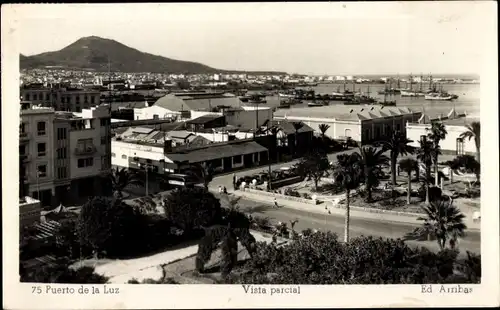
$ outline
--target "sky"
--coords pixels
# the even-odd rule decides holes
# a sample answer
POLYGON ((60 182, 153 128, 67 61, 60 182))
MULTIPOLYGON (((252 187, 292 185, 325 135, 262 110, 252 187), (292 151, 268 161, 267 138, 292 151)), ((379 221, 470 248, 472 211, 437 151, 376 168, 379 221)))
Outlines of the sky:
POLYGON ((490 27, 496 12, 493 2, 418 2, 327 3, 261 3, 177 4, 25 5, 17 5, 16 9, 19 52, 29 55, 61 49, 82 37, 94 35, 115 40, 141 51, 176 59, 200 62, 215 68, 233 70, 268 70, 317 75, 440 73, 445 74, 479 73, 484 62, 483 52, 488 43, 493 44, 490 27))

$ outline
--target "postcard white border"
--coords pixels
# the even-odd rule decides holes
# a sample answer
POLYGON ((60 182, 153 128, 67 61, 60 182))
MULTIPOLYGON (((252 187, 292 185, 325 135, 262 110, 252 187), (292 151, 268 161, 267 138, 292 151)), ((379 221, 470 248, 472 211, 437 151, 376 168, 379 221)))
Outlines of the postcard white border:
MULTIPOLYGON (((483 69, 481 73, 481 85, 482 165, 482 222, 481 231, 486 233, 481 239, 483 275, 481 285, 464 285, 473 288, 473 294, 421 294, 421 285, 393 285, 315 286, 301 285, 301 294, 277 296, 246 294, 240 285, 112 285, 120 288, 121 293, 117 295, 37 295, 31 293, 32 284, 19 284, 18 261, 18 170, 19 78, 19 26, 23 18, 35 17, 46 18, 92 14, 92 8, 87 5, 2 5, 2 17, 2 139, 3 259, 4 309, 70 309, 115 308, 216 308, 278 307, 283 308, 314 307, 379 307, 494 306, 500 303, 499 290, 499 258, 498 133, 498 66, 496 2, 442 2, 434 3, 433 10, 439 8, 438 13, 444 14, 450 11, 466 13, 471 5, 484 12, 484 28, 478 28, 478 34, 487 38, 485 46, 479 47, 482 51, 483 69)), ((243 6, 260 6, 262 12, 255 18, 272 17, 271 10, 280 10, 280 16, 297 16, 304 4, 318 9, 307 17, 358 17, 356 8, 369 6, 375 10, 382 10, 387 3, 349 3, 344 4, 352 9, 335 14, 343 3, 287 3, 240 4, 243 6)), ((142 5, 135 4, 119 5, 113 4, 114 14, 134 16, 138 9, 151 9, 158 4, 142 5)), ((430 3, 393 2, 389 5, 401 6, 403 12, 425 14, 430 3)), ((208 4, 190 4, 194 15, 213 16, 207 13, 208 4)), ((219 10, 224 5, 223 12, 231 12, 230 4, 220 4, 219 10)), ((183 4, 171 4, 173 10, 183 4)), ((81 285, 72 285, 77 289, 81 285)))

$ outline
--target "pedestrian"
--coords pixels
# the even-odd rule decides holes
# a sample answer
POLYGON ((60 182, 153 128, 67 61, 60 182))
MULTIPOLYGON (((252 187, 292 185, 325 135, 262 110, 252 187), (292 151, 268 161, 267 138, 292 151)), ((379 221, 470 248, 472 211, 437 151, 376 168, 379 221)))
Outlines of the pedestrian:
POLYGON ((277 208, 279 208, 279 205, 278 205, 276 197, 274 199, 274 206, 277 208))
POLYGON ((218 189, 219 194, 223 193, 222 192, 222 185, 221 187, 219 184, 218 189))
POLYGON ((236 186, 236 176, 233 172, 233 185, 236 186))
POLYGON ((224 185, 223 189, 223 193, 227 195, 228 194, 227 189, 224 185))

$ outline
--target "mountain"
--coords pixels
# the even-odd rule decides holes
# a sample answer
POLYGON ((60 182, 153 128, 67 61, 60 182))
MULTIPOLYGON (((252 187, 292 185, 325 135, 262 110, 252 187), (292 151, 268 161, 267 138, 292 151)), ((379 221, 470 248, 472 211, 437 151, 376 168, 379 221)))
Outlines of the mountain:
MULTIPOLYGON (((111 70, 122 72, 141 72, 164 73, 198 73, 202 74, 219 73, 243 73, 243 71, 227 70, 222 70, 213 68, 200 63, 177 60, 142 52, 136 49, 127 46, 114 40, 101 38, 96 36, 92 36, 82 38, 62 49, 58 51, 48 52, 31 56, 20 55, 20 65, 21 69, 27 69, 42 68, 51 66, 56 67, 61 67, 69 69, 76 69, 102 71, 108 71, 108 55, 111 70)), ((247 72, 245 73, 276 74, 286 74, 283 72, 262 72, 247 72)))

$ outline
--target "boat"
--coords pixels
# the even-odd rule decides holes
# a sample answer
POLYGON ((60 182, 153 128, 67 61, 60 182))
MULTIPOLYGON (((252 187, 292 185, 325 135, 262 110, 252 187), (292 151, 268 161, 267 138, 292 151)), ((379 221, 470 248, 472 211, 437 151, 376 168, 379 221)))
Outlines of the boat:
POLYGON ((373 98, 368 96, 362 95, 360 96, 356 96, 348 100, 344 101, 344 105, 351 105, 368 104, 372 104, 377 102, 376 99, 373 98))
POLYGON ((442 93, 438 92, 436 93, 432 93, 425 95, 425 100, 443 101, 448 101, 453 100, 453 97, 450 95, 446 95, 442 93))
POLYGON ((295 96, 291 94, 279 93, 278 92, 278 97, 283 98, 294 98, 295 96))
MULTIPOLYGON (((436 85, 438 84, 436 83, 432 84, 433 80, 432 81, 432 76, 430 76, 429 89, 427 95, 429 95, 429 98, 436 98, 436 94, 440 94, 439 95, 440 98, 448 98, 448 96, 452 100, 454 99, 458 99, 459 96, 455 94, 451 94, 444 90, 443 89, 443 85, 440 85, 440 89, 438 90, 436 85)), ((447 99, 429 99, 425 98, 428 100, 451 100, 447 99)))
POLYGON ((425 93, 423 92, 411 90, 401 90, 400 93, 402 97, 420 97, 425 96, 425 93))
POLYGON ((400 89, 393 88, 392 86, 392 82, 393 81, 389 80, 389 86, 387 86, 387 82, 385 89, 381 91, 378 91, 378 94, 381 95, 393 95, 400 94, 400 89))
POLYGON ((386 92, 384 95, 384 100, 378 103, 383 106, 396 106, 396 101, 394 100, 389 100, 388 102, 387 97, 388 94, 386 92))

